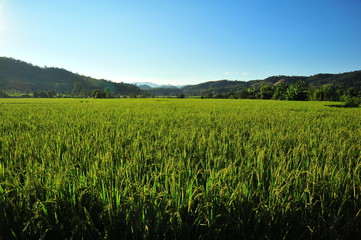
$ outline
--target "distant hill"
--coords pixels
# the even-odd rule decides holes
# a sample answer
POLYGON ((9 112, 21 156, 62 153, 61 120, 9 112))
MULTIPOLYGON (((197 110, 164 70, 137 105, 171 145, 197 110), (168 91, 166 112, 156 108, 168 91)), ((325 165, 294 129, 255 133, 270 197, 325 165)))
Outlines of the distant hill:
POLYGON ((178 96, 184 93, 183 92, 181 89, 175 88, 153 88, 145 91, 150 95, 161 96, 178 96))
POLYGON ((320 87, 326 85, 334 85, 341 89, 355 88, 361 90, 361 71, 352 71, 354 72, 349 72, 337 74, 318 74, 311 76, 275 76, 269 77, 263 80, 240 81, 222 80, 212 81, 201 83, 196 85, 192 85, 186 86, 180 89, 186 94, 191 96, 196 95, 200 96, 210 92, 214 94, 223 94, 227 93, 231 91, 237 91, 244 90, 252 88, 258 88, 264 85, 274 85, 278 84, 282 82, 288 84, 295 84, 299 80, 305 81, 312 87, 320 87))
POLYGON ((29 63, 18 60, 12 58, 0 57, 0 90, 15 90, 23 92, 48 91, 54 91, 58 93, 69 94, 73 91, 76 82, 78 83, 82 91, 91 91, 97 89, 106 90, 114 94, 139 94, 142 92, 140 88, 131 84, 121 83, 116 83, 102 79, 97 79, 73 73, 64 69, 51 67, 51 68, 35 66, 29 63))
POLYGON ((142 90, 149 90, 153 88, 147 85, 136 85, 142 90))
MULTIPOLYGON (((162 85, 150 82, 134 82, 131 84, 133 84, 141 88, 141 89, 149 87, 152 88, 177 88, 179 87, 174 85, 168 84, 162 84, 162 85)), ((143 89, 146 90, 148 89, 143 89)))
POLYGON ((223 94, 228 92, 232 90, 235 91, 239 90, 246 89, 252 85, 248 82, 242 81, 220 80, 217 80, 219 81, 210 81, 195 85, 189 85, 182 88, 181 89, 185 94, 194 96, 198 96, 202 95, 206 92, 212 92, 216 94, 223 94))
POLYGON ((108 94, 134 95, 139 95, 146 92, 152 95, 163 96, 178 96, 182 94, 189 96, 202 96, 209 94, 216 95, 255 89, 258 91, 262 86, 267 85, 273 86, 282 83, 293 85, 300 80, 308 83, 311 88, 318 88, 327 85, 331 85, 335 87, 339 90, 344 90, 353 88, 361 92, 361 71, 348 72, 337 74, 318 74, 311 76, 275 76, 269 77, 263 80, 239 81, 224 80, 210 81, 194 85, 183 86, 176 86, 168 84, 162 85, 149 82, 136 82, 132 84, 122 83, 116 83, 102 79, 97 79, 73 73, 64 69, 56 68, 39 67, 13 58, 0 57, 0 90, 16 90, 22 92, 49 91, 55 91, 56 93, 69 94, 73 92, 76 85, 79 91, 88 96, 90 92, 96 89, 102 90, 108 94))

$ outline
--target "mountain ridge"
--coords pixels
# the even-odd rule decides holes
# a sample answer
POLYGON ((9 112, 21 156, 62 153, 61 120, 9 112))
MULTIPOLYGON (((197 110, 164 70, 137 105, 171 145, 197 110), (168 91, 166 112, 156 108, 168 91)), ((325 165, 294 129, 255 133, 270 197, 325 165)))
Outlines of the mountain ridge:
POLYGON ((361 70, 356 70, 358 71, 346 72, 337 74, 321 73, 309 76, 289 76, 283 75, 273 76, 260 80, 241 81, 239 80, 225 80, 227 79, 209 81, 194 85, 190 85, 182 88, 181 89, 185 94, 190 95, 197 95, 201 96, 208 92, 215 94, 224 94, 231 91, 239 91, 248 89, 253 88, 259 88, 265 85, 269 85, 272 86, 281 81, 286 84, 293 85, 299 80, 304 81, 312 87, 320 87, 326 85, 337 85, 339 88, 344 89, 352 88, 353 87, 361 90, 361 70))
POLYGON ((78 90, 85 92, 93 91, 97 89, 105 90, 106 89, 113 94, 140 94, 142 91, 135 85, 124 83, 117 83, 102 79, 98 79, 74 73, 65 69, 53 67, 39 67, 23 61, 12 58, 4 57, 0 57, 0 90, 16 90, 21 92, 50 91, 55 91, 59 93, 68 94, 73 92, 75 85, 78 85, 78 90))
POLYGON ((327 85, 333 85, 341 89, 355 88, 361 91, 361 70, 336 74, 325 73, 321 73, 309 76, 287 76, 285 75, 271 76, 262 80, 252 80, 248 81, 232 80, 223 79, 204 82, 198 84, 182 86, 182 87, 169 84, 157 84, 150 82, 136 82, 132 84, 126 83, 118 83, 107 80, 94 78, 74 73, 65 69, 52 67, 39 67, 23 61, 12 58, 4 57, 0 57, 0 90, 16 90, 22 92, 49 91, 55 91, 59 93, 70 94, 74 92, 75 84, 80 92, 86 92, 88 97, 90 92, 99 89, 114 94, 142 94, 147 93, 151 95, 168 96, 174 96, 182 94, 189 96, 202 96, 209 92, 215 95, 238 91, 243 91, 254 88, 260 89, 264 85, 276 86, 277 84, 282 83, 291 85, 300 80, 305 82, 312 87, 319 87, 327 85))
POLYGON ((151 88, 180 88, 185 86, 187 85, 180 85, 164 84, 159 84, 151 82, 133 82, 130 84, 133 84, 139 87, 146 86, 150 87, 151 88))

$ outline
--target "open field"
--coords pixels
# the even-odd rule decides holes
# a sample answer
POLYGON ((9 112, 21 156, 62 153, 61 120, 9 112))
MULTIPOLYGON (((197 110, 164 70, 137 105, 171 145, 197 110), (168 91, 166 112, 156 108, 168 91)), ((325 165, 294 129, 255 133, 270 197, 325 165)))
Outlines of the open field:
POLYGON ((340 108, 325 106, 336 104, 329 102, 296 102, 249 100, 153 99, 0 99, 0 239, 32 239, 36 238, 53 239, 102 239, 163 239, 353 239, 361 233, 361 108, 340 108))

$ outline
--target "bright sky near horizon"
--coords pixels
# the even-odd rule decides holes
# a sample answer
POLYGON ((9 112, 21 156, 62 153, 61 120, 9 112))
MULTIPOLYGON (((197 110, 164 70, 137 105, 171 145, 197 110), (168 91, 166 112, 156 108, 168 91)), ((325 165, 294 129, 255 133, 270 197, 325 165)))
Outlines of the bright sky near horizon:
POLYGON ((318 73, 337 73, 357 70, 361 70, 361 0, 192 0, 28 0, 0 0, 0 55, 29 62, 35 65, 59 67, 88 76, 107 79, 117 82, 148 82, 175 84, 191 84, 220 79, 243 80, 262 79, 275 75, 312 75, 318 73))

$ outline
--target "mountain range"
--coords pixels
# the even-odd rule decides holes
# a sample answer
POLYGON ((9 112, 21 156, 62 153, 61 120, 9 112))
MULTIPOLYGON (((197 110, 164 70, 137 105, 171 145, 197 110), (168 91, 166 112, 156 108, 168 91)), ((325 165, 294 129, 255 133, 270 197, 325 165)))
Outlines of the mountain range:
POLYGON ((254 88, 258 89, 265 85, 273 86, 281 83, 290 84, 294 84, 301 79, 312 87, 319 87, 327 85, 333 85, 340 89, 346 89, 353 88, 361 90, 361 71, 356 71, 337 74, 318 74, 311 76, 284 76, 282 75, 269 77, 262 80, 240 81, 222 80, 210 81, 194 85, 189 85, 185 86, 165 84, 162 85, 149 82, 136 82, 132 84, 124 83, 117 83, 102 79, 97 79, 90 77, 77 74, 61 68, 51 68, 35 66, 25 62, 11 58, 4 57, 0 57, 0 90, 15 90, 20 92, 53 91, 64 94, 70 94, 74 92, 75 86, 78 86, 76 90, 88 93, 97 89, 109 92, 109 93, 122 95, 127 94, 134 94, 138 95, 147 93, 151 95, 166 96, 174 96, 182 94, 189 96, 202 96, 207 93, 218 94, 224 94, 233 91, 240 91, 254 88))
POLYGON ((318 74, 310 76, 286 76, 282 75, 269 77, 263 80, 239 81, 221 80, 215 81, 211 81, 195 85, 191 85, 183 87, 182 90, 186 95, 195 95, 200 96, 210 92, 213 94, 224 94, 231 91, 240 91, 255 88, 259 88, 265 85, 273 86, 282 83, 293 85, 299 80, 303 81, 307 83, 312 87, 319 87, 327 85, 333 85, 340 89, 344 89, 355 88, 361 91, 361 70, 357 71, 349 72, 337 74, 318 74))
POLYGON ((150 82, 133 82, 132 84, 136 85, 137 86, 141 89, 144 90, 148 90, 154 88, 181 88, 187 85, 179 85, 163 84, 158 84, 150 82))
POLYGON ((86 92, 92 91, 98 89, 104 90, 105 89, 114 94, 141 94, 142 92, 137 86, 125 83, 117 83, 102 79, 98 79, 73 73, 61 68, 52 68, 35 66, 25 62, 11 58, 4 57, 0 57, 0 90, 14 90, 22 92, 49 91, 53 91, 64 94, 69 94, 73 92, 75 85, 78 85, 79 91, 86 92))

